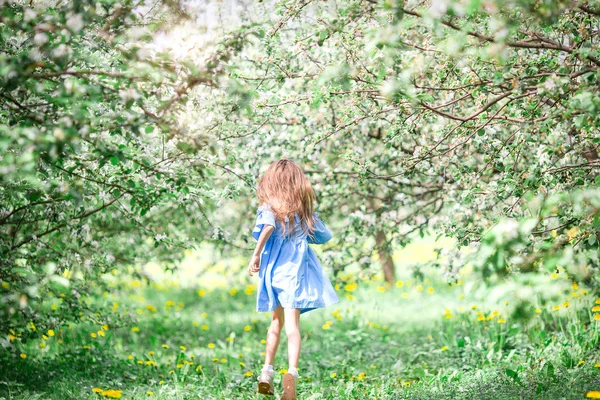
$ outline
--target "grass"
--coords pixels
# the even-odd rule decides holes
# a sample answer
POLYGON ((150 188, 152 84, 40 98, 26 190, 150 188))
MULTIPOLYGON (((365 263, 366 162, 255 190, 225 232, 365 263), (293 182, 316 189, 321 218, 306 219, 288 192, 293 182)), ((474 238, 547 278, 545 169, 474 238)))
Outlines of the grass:
MULTIPOLYGON (((359 282, 358 287, 341 281, 338 287, 341 303, 328 309, 312 311, 301 317, 303 335, 298 396, 303 399, 583 399, 589 391, 600 390, 600 333, 592 309, 595 300, 582 288, 567 286, 553 304, 537 305, 534 299, 530 310, 521 303, 492 301, 464 284, 448 286, 431 275, 423 282, 404 280, 393 288, 385 288, 380 281, 359 282)), ((112 292, 92 300, 105 308, 106 317, 100 314, 85 323, 56 328, 53 337, 44 332, 32 331, 30 336, 4 340, 0 360, 0 397, 8 399, 98 399, 113 396, 125 399, 256 399, 256 376, 263 362, 264 340, 270 317, 254 312, 255 286, 239 283, 228 288, 210 290, 155 283, 145 285, 124 275, 114 279, 112 292)), ((287 367, 286 340, 283 336, 275 367, 281 373, 287 367)))

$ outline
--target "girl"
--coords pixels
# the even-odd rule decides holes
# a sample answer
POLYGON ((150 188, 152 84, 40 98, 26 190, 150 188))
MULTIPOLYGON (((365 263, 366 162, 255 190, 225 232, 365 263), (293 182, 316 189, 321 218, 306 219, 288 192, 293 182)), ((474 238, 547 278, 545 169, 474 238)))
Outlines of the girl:
POLYGON ((281 400, 295 400, 298 377, 297 369, 300 347, 299 317, 301 313, 334 304, 339 301, 331 283, 324 273, 315 253, 307 244, 323 244, 332 238, 331 234, 313 210, 315 196, 311 185, 298 165, 288 160, 280 160, 271 164, 258 184, 258 197, 261 204, 258 208, 256 226, 252 234, 258 242, 248 268, 248 274, 259 273, 259 281, 257 295, 257 312, 272 312, 272 321, 267 334, 265 363, 258 380, 258 393, 274 395, 273 378, 274 374, 273 363, 280 339, 280 334, 284 324, 288 340, 288 356, 289 368, 282 380, 283 392, 281 400))

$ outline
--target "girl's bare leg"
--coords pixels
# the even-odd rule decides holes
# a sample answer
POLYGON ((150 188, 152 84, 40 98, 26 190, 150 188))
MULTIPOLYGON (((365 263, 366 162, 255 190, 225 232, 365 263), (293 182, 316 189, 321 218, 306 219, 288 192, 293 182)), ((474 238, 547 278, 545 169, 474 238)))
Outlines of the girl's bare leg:
POLYGON ((284 311, 280 304, 280 306, 277 309, 273 311, 271 324, 268 331, 266 341, 266 347, 265 366, 273 365, 275 356, 279 345, 280 339, 280 333, 284 326, 284 311))
POLYGON ((288 340, 288 357, 289 369, 297 369, 300 351, 301 339, 299 325, 300 309, 284 309, 284 314, 285 328, 288 340))

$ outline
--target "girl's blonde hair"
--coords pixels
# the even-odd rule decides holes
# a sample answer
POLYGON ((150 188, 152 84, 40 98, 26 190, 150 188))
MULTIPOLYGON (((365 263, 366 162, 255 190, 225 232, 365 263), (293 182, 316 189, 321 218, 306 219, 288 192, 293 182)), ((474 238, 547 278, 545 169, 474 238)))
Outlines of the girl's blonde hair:
POLYGON ((313 213, 314 209, 315 195, 312 186, 299 166, 295 162, 288 160, 282 159, 272 163, 258 182, 257 194, 261 204, 267 204, 271 206, 274 212, 276 219, 283 222, 288 217, 292 229, 288 231, 284 222, 284 234, 291 236, 294 228, 294 214, 297 213, 300 219, 300 227, 311 237, 315 228, 315 219, 313 213))

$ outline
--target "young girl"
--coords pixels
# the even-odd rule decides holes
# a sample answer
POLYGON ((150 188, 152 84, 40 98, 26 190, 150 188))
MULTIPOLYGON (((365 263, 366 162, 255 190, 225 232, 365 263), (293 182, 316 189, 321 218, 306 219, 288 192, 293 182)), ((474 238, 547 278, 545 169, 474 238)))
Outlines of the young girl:
POLYGON ((272 321, 267 334, 265 363, 258 380, 258 393, 274 395, 273 378, 274 374, 273 363, 280 339, 280 334, 284 324, 288 340, 288 356, 289 368, 282 380, 283 392, 281 400, 296 400, 297 370, 301 338, 299 328, 299 317, 301 313, 334 304, 339 301, 330 281, 324 273, 315 253, 307 244, 323 244, 332 238, 331 234, 313 210, 315 197, 312 187, 300 167, 290 160, 279 160, 270 165, 258 184, 258 197, 261 204, 258 208, 256 226, 252 234, 258 242, 248 268, 248 274, 259 273, 259 281, 257 293, 257 312, 272 312, 272 321))

